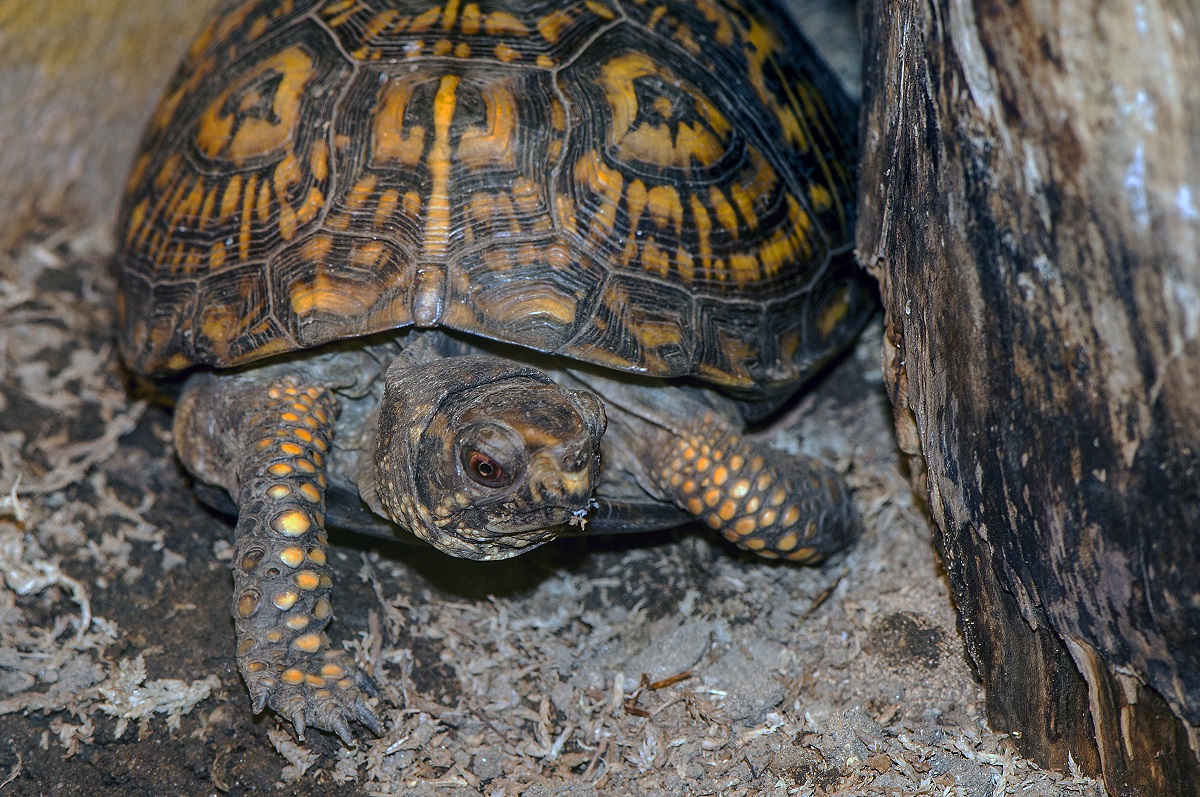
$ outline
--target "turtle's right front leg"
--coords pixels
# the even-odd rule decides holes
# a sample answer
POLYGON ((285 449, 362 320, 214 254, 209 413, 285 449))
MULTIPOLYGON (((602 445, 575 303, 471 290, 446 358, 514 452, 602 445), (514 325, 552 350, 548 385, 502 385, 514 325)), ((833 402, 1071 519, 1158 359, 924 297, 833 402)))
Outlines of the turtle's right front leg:
POLYGON ((308 725, 335 732, 349 743, 348 719, 357 720, 378 734, 383 729, 363 692, 376 692, 374 685, 340 650, 332 649, 324 630, 333 615, 329 597, 332 585, 326 564, 328 541, 323 527, 327 461, 338 404, 331 391, 293 374, 262 382, 244 378, 201 375, 190 380, 177 408, 175 436, 182 460, 199 479, 228 488, 239 508, 235 537, 233 614, 237 639, 237 661, 257 714, 267 705, 293 723, 301 740, 308 725))

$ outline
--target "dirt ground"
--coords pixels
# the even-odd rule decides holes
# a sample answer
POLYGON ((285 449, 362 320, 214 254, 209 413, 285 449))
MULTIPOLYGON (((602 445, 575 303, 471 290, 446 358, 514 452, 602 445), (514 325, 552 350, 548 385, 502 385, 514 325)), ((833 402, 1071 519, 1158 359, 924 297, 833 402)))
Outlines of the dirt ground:
POLYGON ((1101 795, 1100 786, 1082 777, 1041 772, 988 730, 925 522, 898 468, 878 368, 879 328, 769 435, 775 443, 826 455, 845 471, 866 522, 865 536, 849 554, 818 568, 775 565, 742 555, 700 530, 629 539, 566 540, 510 562, 483 564, 455 560, 420 547, 335 535, 335 634, 382 685, 386 734, 348 746, 315 731, 302 746, 273 714, 254 717, 234 666, 229 597, 230 522, 200 508, 172 456, 169 411, 133 387, 114 350, 109 238, 105 229, 47 225, 0 257, 0 739, 0 793, 18 795, 385 794, 506 797, 518 795, 1101 795))

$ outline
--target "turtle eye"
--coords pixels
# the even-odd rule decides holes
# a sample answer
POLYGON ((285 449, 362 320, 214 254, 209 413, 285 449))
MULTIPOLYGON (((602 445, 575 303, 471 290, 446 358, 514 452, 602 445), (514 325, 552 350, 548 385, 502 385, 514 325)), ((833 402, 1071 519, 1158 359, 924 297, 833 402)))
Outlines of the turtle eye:
POLYGON ((464 452, 463 463, 470 478, 480 484, 490 487, 502 487, 508 482, 508 473, 496 460, 488 455, 476 450, 469 450, 464 452))

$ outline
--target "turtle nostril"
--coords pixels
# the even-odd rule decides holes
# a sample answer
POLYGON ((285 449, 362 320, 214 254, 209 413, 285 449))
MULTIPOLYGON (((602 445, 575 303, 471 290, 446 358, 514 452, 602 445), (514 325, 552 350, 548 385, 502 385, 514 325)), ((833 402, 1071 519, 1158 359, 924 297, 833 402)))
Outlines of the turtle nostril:
POLYGON ((569 473, 574 473, 583 470, 588 466, 591 456, 591 452, 580 449, 565 451, 561 457, 561 466, 563 471, 569 473))

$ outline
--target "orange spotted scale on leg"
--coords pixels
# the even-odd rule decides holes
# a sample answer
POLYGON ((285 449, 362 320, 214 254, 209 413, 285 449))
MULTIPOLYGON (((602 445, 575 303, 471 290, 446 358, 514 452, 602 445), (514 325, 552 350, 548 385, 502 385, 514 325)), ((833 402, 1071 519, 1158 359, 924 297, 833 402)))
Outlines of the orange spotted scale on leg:
POLYGON ((654 471, 660 487, 682 509, 740 547, 773 559, 807 562, 818 561, 846 543, 847 535, 852 533, 853 513, 845 492, 827 468, 801 456, 791 457, 731 432, 728 425, 711 414, 704 415, 697 434, 676 438, 673 444, 659 447, 664 451, 683 450, 683 457, 666 455, 654 471), (801 507, 823 504, 839 506, 829 533, 825 535, 814 517, 805 518, 801 507), (714 465, 708 459, 709 452, 721 452, 722 464, 714 465), (798 549, 801 538, 810 541, 806 547, 798 549), (816 546, 826 538, 828 551, 816 546))
POLYGON ((298 537, 307 533, 311 527, 312 523, 308 515, 299 510, 291 509, 281 513, 271 522, 271 527, 280 533, 289 537, 298 537))
POLYGON ((322 597, 318 599, 314 607, 313 612, 314 617, 323 620, 329 618, 332 613, 331 605, 327 598, 322 597))
POLYGON ((238 599, 237 608, 237 612, 240 617, 247 619, 253 616, 258 608, 261 595, 257 590, 248 590, 238 599))
POLYGON ((293 640, 292 645, 299 650, 309 653, 315 653, 320 650, 322 642, 319 634, 315 633, 306 633, 293 640))
POLYGON ((334 676, 345 683, 336 695, 326 688, 325 676, 314 673, 311 657, 329 651, 323 629, 333 615, 328 596, 333 582, 325 571, 327 538, 324 531, 325 456, 337 406, 327 392, 293 383, 273 386, 262 391, 266 404, 254 412, 248 445, 238 469, 243 475, 240 510, 236 535, 239 552, 235 577, 238 598, 234 608, 239 666, 257 711, 269 705, 293 721, 300 736, 309 722, 348 737, 347 719, 357 719, 376 731, 381 727, 358 687, 359 679, 346 677, 348 669, 336 664, 334 676))
POLYGON ((793 531, 786 534, 775 542, 775 548, 780 551, 785 552, 791 551, 798 543, 799 539, 797 534, 793 531))
POLYGON ((288 547, 279 552, 279 557, 280 561, 292 568, 297 568, 303 563, 305 556, 304 551, 297 547, 288 547))
POLYGON ((293 581, 300 589, 307 591, 315 590, 320 584, 320 576, 316 573, 312 571, 301 571, 294 576, 293 581))
POLYGON ((276 594, 272 599, 273 605, 281 611, 286 611, 292 608, 295 604, 299 596, 296 592, 288 590, 276 594))
POLYGON ((240 566, 243 571, 247 573, 252 572, 258 565, 265 555, 265 551, 261 548, 252 548, 240 559, 240 566))

